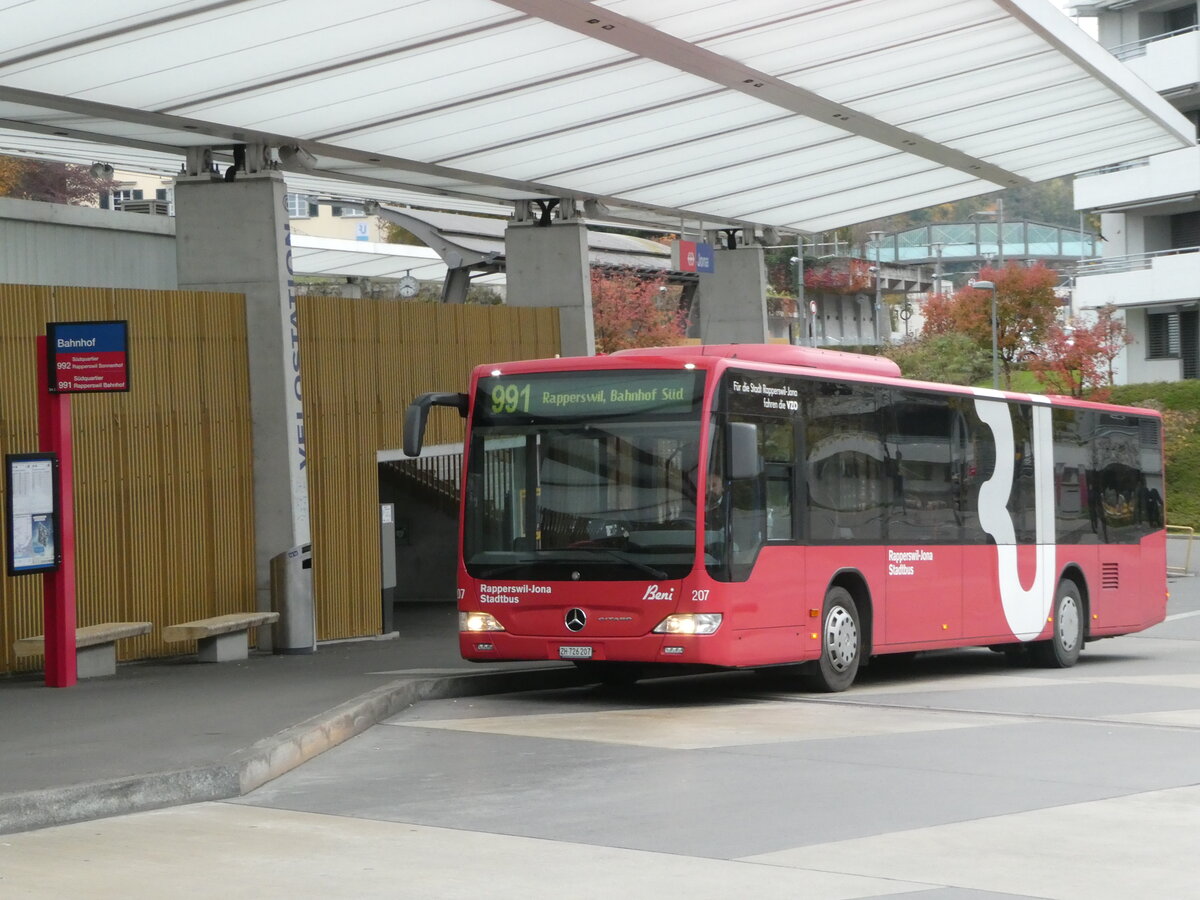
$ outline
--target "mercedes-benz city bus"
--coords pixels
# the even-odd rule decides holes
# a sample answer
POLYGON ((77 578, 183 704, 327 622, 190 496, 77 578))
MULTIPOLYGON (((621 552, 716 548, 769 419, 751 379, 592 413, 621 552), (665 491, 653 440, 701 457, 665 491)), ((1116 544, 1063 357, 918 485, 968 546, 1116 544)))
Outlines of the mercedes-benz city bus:
POLYGON ((1050 397, 909 381, 885 358, 783 345, 711 345, 634 350, 590 358, 556 358, 477 367, 467 394, 427 394, 415 399, 406 416, 405 451, 417 456, 430 406, 453 405, 467 418, 457 567, 460 646, 466 660, 571 660, 604 679, 630 677, 652 664, 755 668, 797 664, 819 690, 844 690, 872 655, 978 645, 1028 654, 1044 666, 1071 667, 1088 641, 1147 628, 1165 617, 1166 579, 1161 418, 1153 411, 1050 397))

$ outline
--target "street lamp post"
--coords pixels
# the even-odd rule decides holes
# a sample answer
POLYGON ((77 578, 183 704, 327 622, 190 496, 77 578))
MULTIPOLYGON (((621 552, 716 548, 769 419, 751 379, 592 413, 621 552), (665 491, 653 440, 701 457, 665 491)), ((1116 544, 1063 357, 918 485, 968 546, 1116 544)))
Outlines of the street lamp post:
POLYGON ((875 254, 875 293, 874 312, 875 336, 877 345, 883 344, 881 319, 882 315, 882 298, 880 256, 881 240, 886 233, 882 231, 870 231, 868 236, 874 246, 875 254))
POLYGON ((971 287, 991 291, 991 322, 992 356, 993 387, 998 391, 1000 386, 999 369, 998 338, 996 287, 995 283, 988 281, 975 281, 971 287))

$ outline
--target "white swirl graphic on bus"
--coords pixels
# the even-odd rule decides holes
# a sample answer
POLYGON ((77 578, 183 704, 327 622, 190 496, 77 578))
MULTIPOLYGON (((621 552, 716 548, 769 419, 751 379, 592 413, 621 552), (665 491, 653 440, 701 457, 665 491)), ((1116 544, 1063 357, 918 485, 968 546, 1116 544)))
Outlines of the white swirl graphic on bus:
POLYGON ((980 487, 979 512, 981 526, 996 542, 998 579, 1002 603, 1007 622, 1014 635, 1022 641, 1034 640, 1044 630, 1054 597, 1056 576, 1056 555, 1053 510, 1053 454, 1051 409, 1044 405, 1034 405, 1033 410, 1033 437, 1036 557, 1036 573, 1030 589, 1023 587, 1019 573, 1014 523, 1007 508, 1014 480, 1015 445, 1009 405, 977 396, 975 406, 979 417, 992 431, 996 447, 996 462, 993 476, 980 487))

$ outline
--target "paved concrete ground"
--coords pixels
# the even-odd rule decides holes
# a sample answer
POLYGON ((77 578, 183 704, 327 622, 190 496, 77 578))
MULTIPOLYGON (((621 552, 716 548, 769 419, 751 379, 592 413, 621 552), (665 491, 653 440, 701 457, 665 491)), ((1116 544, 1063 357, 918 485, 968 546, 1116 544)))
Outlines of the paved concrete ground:
POLYGON ((296 765, 423 697, 522 689, 532 684, 579 682, 571 667, 518 665, 480 666, 463 662, 457 649, 457 616, 453 602, 397 605, 396 638, 324 644, 312 655, 253 654, 247 661, 205 665, 189 657, 119 665, 116 676, 83 680, 72 688, 46 689, 42 673, 0 679, 0 833, 166 805, 235 796, 296 765))
POLYGON ((902 894, 927 900, 996 897, 1108 898, 1196 896, 1200 878, 1196 836, 1200 812, 1200 590, 1191 579, 1174 581, 1169 621, 1145 633, 1089 645, 1076 669, 1051 671, 1009 666, 999 655, 977 650, 931 655, 906 665, 875 666, 849 694, 814 697, 743 674, 661 680, 622 691, 585 686, 498 696, 432 699, 405 709, 327 753, 234 801, 198 804, 10 835, 0 840, 0 892, 5 896, 155 896, 167 885, 175 896, 486 897, 878 897, 902 894))

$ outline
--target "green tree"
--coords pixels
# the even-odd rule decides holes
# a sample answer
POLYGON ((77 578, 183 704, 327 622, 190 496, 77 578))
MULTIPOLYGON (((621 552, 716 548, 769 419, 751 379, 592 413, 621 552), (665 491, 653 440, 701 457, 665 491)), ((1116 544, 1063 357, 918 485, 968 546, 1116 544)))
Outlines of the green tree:
POLYGON ((976 341, 964 334, 951 332, 911 338, 885 347, 882 352, 898 364, 903 374, 909 378, 948 384, 971 385, 982 379, 990 370, 990 353, 981 348, 976 341))

